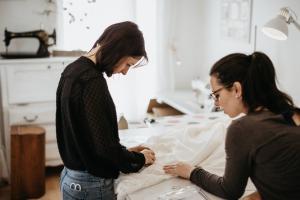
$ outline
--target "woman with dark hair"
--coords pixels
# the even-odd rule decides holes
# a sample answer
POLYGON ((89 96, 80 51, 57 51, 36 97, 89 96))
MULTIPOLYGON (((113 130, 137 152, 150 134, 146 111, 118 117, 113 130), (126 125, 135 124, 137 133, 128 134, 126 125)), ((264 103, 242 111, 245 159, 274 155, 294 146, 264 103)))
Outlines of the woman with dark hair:
POLYGON ((214 64, 210 72, 211 80, 212 94, 211 95, 215 101, 215 105, 222 108, 226 114, 232 117, 236 117, 242 113, 246 114, 232 121, 227 131, 225 144, 226 158, 226 163, 224 175, 222 177, 212 174, 200 167, 194 167, 182 162, 178 164, 163 166, 166 173, 180 176, 189 179, 194 183, 211 193, 226 199, 238 199, 243 195, 249 176, 258 190, 244 199, 300 199, 300 110, 293 103, 292 99, 286 94, 282 92, 277 88, 275 70, 271 61, 265 53, 255 52, 251 55, 247 55, 237 53, 226 56, 214 64))
POLYGON ((58 148, 65 167, 61 174, 60 188, 62 193, 63 199, 116 199, 114 192, 114 181, 118 176, 120 171, 124 173, 138 172, 143 166, 152 164, 155 160, 155 153, 150 149, 143 146, 139 146, 128 149, 121 145, 119 141, 117 119, 115 106, 109 91, 103 73, 106 73, 109 78, 112 74, 121 73, 125 76, 129 69, 135 68, 143 65, 147 59, 147 55, 145 49, 143 35, 137 25, 131 22, 121 22, 108 27, 96 42, 91 50, 86 54, 67 66, 62 75, 57 90, 56 128, 58 148))

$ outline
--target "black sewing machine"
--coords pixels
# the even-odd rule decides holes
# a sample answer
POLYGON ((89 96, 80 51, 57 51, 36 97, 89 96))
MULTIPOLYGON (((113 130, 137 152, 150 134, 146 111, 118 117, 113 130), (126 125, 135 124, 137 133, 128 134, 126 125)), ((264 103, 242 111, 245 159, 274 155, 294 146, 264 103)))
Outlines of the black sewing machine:
POLYGON ((4 40, 6 48, 6 52, 1 52, 1 56, 5 58, 35 58, 48 57, 50 54, 48 50, 48 47, 53 45, 56 44, 56 33, 55 28, 51 35, 49 35, 46 31, 42 30, 38 30, 25 32, 11 32, 6 30, 8 29, 5 29, 5 38, 4 40), (27 53, 17 52, 8 52, 8 47, 10 43, 10 41, 15 38, 34 38, 38 39, 39 42, 39 46, 37 51, 32 53, 26 52, 27 53), (49 38, 53 38, 53 43, 49 45, 49 38))

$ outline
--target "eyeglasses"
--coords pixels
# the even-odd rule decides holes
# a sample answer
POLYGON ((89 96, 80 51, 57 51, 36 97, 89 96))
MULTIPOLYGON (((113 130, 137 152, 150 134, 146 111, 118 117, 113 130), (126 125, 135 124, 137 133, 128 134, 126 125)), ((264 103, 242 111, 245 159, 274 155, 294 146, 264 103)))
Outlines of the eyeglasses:
POLYGON ((148 64, 148 63, 147 59, 143 56, 133 65, 129 67, 132 68, 130 69, 140 67, 148 64))
POLYGON ((215 101, 219 101, 220 95, 221 94, 217 94, 224 89, 226 89, 232 87, 232 84, 229 85, 225 86, 224 86, 214 91, 211 91, 213 92, 209 95, 210 97, 211 98, 215 101))

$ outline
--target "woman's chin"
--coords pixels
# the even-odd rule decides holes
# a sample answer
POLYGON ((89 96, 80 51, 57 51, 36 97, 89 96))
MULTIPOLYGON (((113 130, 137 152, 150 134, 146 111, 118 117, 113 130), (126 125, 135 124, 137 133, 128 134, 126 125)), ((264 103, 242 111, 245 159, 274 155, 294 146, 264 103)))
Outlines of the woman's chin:
MULTIPOLYGON (((243 113, 227 113, 227 115, 231 118, 238 118, 244 115, 243 113)), ((224 112, 225 114, 225 111, 224 112)))
POLYGON ((225 110, 223 110, 224 114, 228 115, 230 118, 234 118, 236 115, 233 113, 229 112, 225 110))
POLYGON ((232 116, 225 110, 223 110, 224 114, 228 115, 230 117, 232 116))

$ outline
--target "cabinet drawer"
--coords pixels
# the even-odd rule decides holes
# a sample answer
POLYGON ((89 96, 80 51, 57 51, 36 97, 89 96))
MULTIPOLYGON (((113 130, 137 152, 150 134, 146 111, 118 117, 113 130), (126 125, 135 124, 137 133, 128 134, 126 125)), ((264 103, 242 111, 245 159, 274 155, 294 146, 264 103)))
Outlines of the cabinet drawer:
POLYGON ((13 125, 32 124, 45 124, 49 123, 54 124, 55 122, 55 116, 56 108, 55 103, 49 103, 45 104, 30 104, 22 106, 18 106, 10 107, 9 110, 9 126, 13 125))
POLYGON ((36 102, 55 101, 55 96, 58 83, 62 72, 65 66, 64 62, 56 62, 52 63, 27 64, 29 63, 17 66, 11 65, 6 68, 7 79, 8 95, 8 104, 19 104, 23 103, 36 102))

